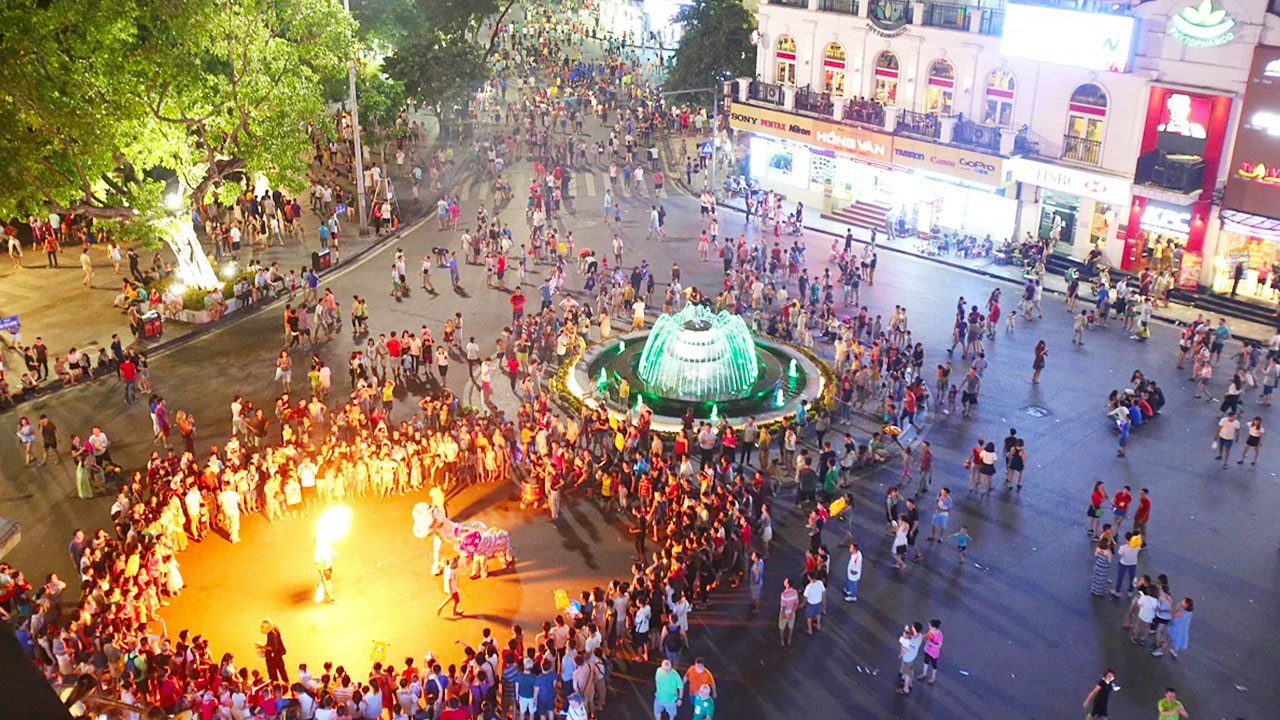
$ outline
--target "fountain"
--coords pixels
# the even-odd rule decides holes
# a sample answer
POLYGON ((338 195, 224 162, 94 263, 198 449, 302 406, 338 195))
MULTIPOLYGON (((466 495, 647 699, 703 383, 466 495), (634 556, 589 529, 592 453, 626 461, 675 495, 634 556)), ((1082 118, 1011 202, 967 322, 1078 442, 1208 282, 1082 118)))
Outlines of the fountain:
POLYGON ((601 403, 621 417, 642 404, 654 413, 653 426, 659 430, 674 430, 687 410, 697 419, 715 423, 723 419, 737 426, 753 415, 760 424, 793 415, 802 399, 814 400, 821 396, 825 371, 814 357, 793 347, 754 335, 741 317, 690 303, 678 312, 659 316, 650 330, 634 332, 589 347, 564 379, 563 389, 577 400, 594 406, 601 403))

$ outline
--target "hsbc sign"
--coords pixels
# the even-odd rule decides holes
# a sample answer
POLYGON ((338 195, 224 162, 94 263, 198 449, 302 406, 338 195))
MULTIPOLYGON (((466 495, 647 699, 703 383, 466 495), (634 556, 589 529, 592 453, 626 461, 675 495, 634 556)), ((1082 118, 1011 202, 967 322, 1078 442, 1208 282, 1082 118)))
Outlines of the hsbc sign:
POLYGON ((1129 203, 1131 182, 1127 180, 1041 162, 1019 158, 1009 161, 1008 166, 1014 180, 1052 190, 1089 198, 1103 203, 1120 205, 1129 203))

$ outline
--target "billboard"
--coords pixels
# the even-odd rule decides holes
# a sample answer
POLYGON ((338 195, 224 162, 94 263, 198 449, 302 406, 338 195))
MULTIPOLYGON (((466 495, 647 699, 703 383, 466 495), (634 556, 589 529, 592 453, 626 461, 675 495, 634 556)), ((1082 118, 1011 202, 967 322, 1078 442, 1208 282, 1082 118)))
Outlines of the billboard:
POLYGON ((1241 117, 1223 198, 1223 207, 1255 215, 1280 218, 1280 47, 1258 45, 1255 49, 1243 103, 1241 117))
POLYGON ((1136 22, 1132 17, 1020 4, 1009 4, 1005 10, 1001 51, 1004 56, 1102 71, 1126 72, 1131 56, 1136 22))
POLYGON ((1160 115, 1157 127, 1157 149, 1170 153, 1203 157, 1211 120, 1214 100, 1210 97, 1174 91, 1164 95, 1160 110, 1160 115))

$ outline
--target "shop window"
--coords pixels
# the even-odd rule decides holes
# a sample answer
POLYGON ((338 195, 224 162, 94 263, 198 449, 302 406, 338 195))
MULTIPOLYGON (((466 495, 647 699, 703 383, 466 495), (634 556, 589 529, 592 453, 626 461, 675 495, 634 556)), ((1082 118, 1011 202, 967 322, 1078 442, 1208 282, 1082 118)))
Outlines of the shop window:
POLYGON ((883 51, 875 59, 875 89, 874 96, 876 101, 885 106, 897 106, 897 94, 899 79, 899 63, 895 53, 888 51, 883 51))
POLYGON ((838 43, 831 43, 826 48, 824 58, 824 91, 835 96, 843 96, 845 88, 846 56, 844 48, 838 43))
POLYGON ((1014 99, 1016 88, 1016 82, 1011 72, 1004 68, 998 68, 990 73, 987 78, 983 121, 986 124, 1012 128, 1014 99))
POLYGON ((778 84, 794 86, 796 84, 797 48, 794 38, 789 35, 783 35, 776 41, 776 75, 775 80, 778 84))
POLYGON ((954 103, 955 72, 954 67, 950 62, 944 59, 939 59, 930 64, 925 107, 924 112, 929 114, 952 115, 954 103))
POLYGON ((1090 83, 1078 87, 1072 94, 1069 106, 1063 153, 1064 158, 1095 164, 1100 163, 1100 150, 1108 107, 1106 92, 1098 85, 1090 83))

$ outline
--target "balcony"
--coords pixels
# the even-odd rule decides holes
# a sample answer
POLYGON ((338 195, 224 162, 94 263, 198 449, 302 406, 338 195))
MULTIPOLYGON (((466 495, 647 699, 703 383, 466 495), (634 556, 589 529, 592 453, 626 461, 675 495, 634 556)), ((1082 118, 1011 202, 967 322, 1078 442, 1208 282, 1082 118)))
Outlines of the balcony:
POLYGON ((859 0, 820 0, 819 7, 819 11, 857 15, 859 11, 859 0))
POLYGON ((941 137, 941 125, 937 114, 916 112, 907 110, 900 110, 898 116, 896 132, 902 134, 912 135, 936 141, 941 137))
POLYGON ((782 86, 777 84, 766 83, 756 78, 750 84, 748 94, 749 98, 756 101, 781 107, 786 103, 782 86))
POLYGON ((808 9, 808 0, 769 0, 768 4, 773 5, 777 5, 795 8, 808 9))
POLYGON ((945 3, 925 3, 924 8, 924 14, 921 25, 928 26, 968 31, 970 12, 976 8, 968 6, 945 3))
POLYGON ((831 117, 834 109, 834 104, 829 93, 813 91, 809 86, 798 90, 795 95, 794 106, 797 111, 806 112, 831 117))
POLYGON ((1170 154, 1159 150, 1155 150, 1138 157, 1135 179, 1137 184, 1161 188, 1184 194, 1197 194, 1202 190, 1206 164, 1202 157, 1190 155, 1170 154))
POLYGON ((1005 12, 1001 9, 984 8, 979 25, 979 33, 984 35, 995 36, 1002 36, 1004 16, 1005 12))
POLYGON ((885 108, 879 103, 873 100, 851 99, 845 103, 843 119, 846 122, 868 125, 880 129, 885 127, 885 108))
POLYGON ((1001 142, 1001 127, 980 124, 961 117, 957 122, 953 132, 953 143, 986 151, 995 154, 999 154, 1001 142))
POLYGON ((1101 142, 1071 135, 1063 135, 1063 148, 1061 158, 1094 165, 1100 164, 1101 156, 1101 142))

